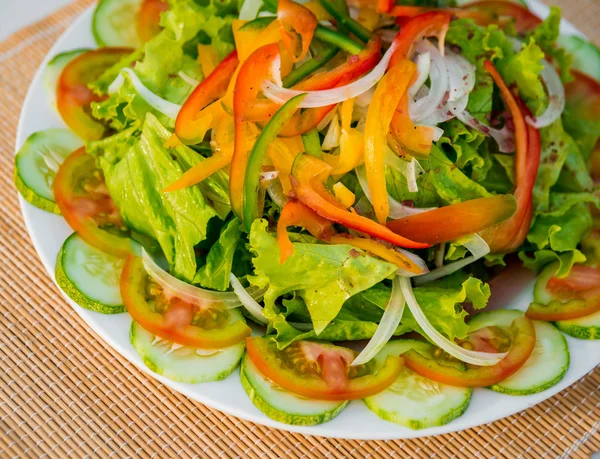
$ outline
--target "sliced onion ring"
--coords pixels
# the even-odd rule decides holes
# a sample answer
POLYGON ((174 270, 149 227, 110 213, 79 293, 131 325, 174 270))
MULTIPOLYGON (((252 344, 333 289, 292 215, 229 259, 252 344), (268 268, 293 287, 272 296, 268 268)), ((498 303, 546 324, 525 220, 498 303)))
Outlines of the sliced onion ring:
POLYGON ((416 65, 417 63, 418 75, 417 80, 409 87, 408 92, 409 96, 414 97, 425 83, 429 77, 430 72, 431 68, 431 52, 427 52, 418 55, 416 65))
POLYGON ((373 359, 376 355, 387 343, 393 335, 399 324, 403 315, 406 302, 400 284, 400 277, 396 276, 393 280, 391 294, 380 322, 374 334, 365 347, 350 365, 353 366, 364 364, 373 359))
POLYGON ((458 119, 468 126, 488 136, 491 136, 497 143, 500 151, 504 153, 509 153, 514 152, 516 147, 514 133, 505 126, 501 129, 496 129, 489 126, 473 117, 468 111, 464 110, 463 112, 457 115, 458 119))
POLYGON ((444 58, 437 48, 429 40, 424 40, 417 45, 417 52, 425 53, 428 52, 431 57, 431 68, 429 76, 431 84, 427 95, 409 104, 409 115, 413 122, 417 122, 425 118, 444 104, 444 100, 448 95, 448 77, 444 58))
POLYGON ((413 316, 428 338, 439 347, 452 356, 463 362, 481 366, 491 366, 495 365, 507 355, 507 353, 491 353, 474 351, 465 349, 441 334, 429 321, 417 301, 409 278, 400 277, 401 288, 409 308, 413 316))
POLYGON ((146 87, 139 78, 132 68, 124 68, 121 72, 127 74, 130 78, 133 86, 141 98, 142 98, 153 108, 159 112, 172 119, 176 119, 178 114, 181 109, 181 105, 176 104, 163 99, 155 94, 146 87))
MULTIPOLYGON (((166 292, 178 297, 185 301, 193 304, 204 303, 214 303, 222 306, 228 309, 236 308, 242 305, 242 304, 235 292, 217 292, 204 289, 188 284, 176 278, 161 268, 144 249, 142 252, 142 259, 144 267, 153 280, 157 282, 166 292)), ((248 293, 252 298, 260 298, 263 292, 253 287, 248 293)))
POLYGON ((309 91, 301 91, 283 88, 281 82, 264 81, 262 87, 264 93, 267 98, 277 103, 283 103, 300 94, 308 94, 299 106, 301 108, 317 108, 337 104, 349 99, 356 97, 366 92, 374 86, 383 77, 396 46, 392 45, 386 52, 380 61, 368 74, 357 80, 349 84, 339 87, 327 90, 309 91))
POLYGON ((425 274, 415 278, 415 285, 421 285, 449 275, 478 260, 489 254, 490 249, 486 241, 477 234, 473 234, 456 241, 468 249, 471 255, 462 259, 441 267, 435 269, 425 274))
POLYGON ((562 83, 561 79, 553 65, 543 58, 542 63, 544 66, 540 75, 548 93, 549 101, 547 109, 543 114, 536 118, 526 117, 527 123, 537 129, 543 128, 548 126, 555 122, 562 114, 565 108, 566 100, 565 89, 562 83))
POLYGON ((247 311, 251 314, 254 319, 263 324, 267 324, 268 322, 263 313, 263 308, 248 292, 233 273, 229 273, 229 278, 235 294, 241 303, 247 311))

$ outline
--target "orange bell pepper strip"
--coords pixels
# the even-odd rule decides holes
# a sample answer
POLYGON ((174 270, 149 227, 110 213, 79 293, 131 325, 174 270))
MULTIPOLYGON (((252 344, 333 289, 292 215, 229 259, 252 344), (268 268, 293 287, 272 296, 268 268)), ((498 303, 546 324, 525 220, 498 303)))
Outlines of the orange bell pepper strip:
POLYGON ((429 154, 431 150, 435 136, 435 132, 433 128, 426 126, 416 126, 409 117, 409 109, 408 94, 405 92, 400 101, 400 103, 391 121, 389 143, 392 148, 399 154, 403 154, 405 149, 409 150, 411 155, 422 158, 426 158, 429 154))
POLYGON ((245 173, 249 154, 253 146, 253 142, 248 142, 247 132, 249 123, 245 118, 246 112, 255 102, 261 90, 261 84, 266 78, 270 77, 273 70, 273 65, 280 57, 279 44, 274 43, 262 47, 253 52, 241 66, 235 85, 233 96, 234 130, 234 150, 230 168, 229 191, 231 205, 233 211, 238 217, 242 218, 243 192, 245 173))
POLYGON ((277 237, 280 249, 280 263, 283 264, 293 253, 293 245, 289 237, 287 230, 288 227, 293 226, 303 227, 313 236, 318 239, 329 239, 333 234, 333 222, 321 217, 306 206, 298 201, 291 200, 287 202, 282 210, 277 227, 277 237))
POLYGON ((331 171, 331 167, 324 162, 310 155, 301 154, 296 157, 292 170, 291 177, 294 195, 300 201, 322 217, 345 226, 398 246, 410 248, 428 248, 429 244, 415 242, 394 233, 386 227, 356 213, 347 211, 323 185, 331 171))
POLYGON ((307 8, 290 0, 279 0, 277 14, 282 41, 293 61, 297 62, 303 59, 307 53, 314 34, 315 29, 318 23, 317 17, 307 8), (301 44, 300 46, 301 50, 299 54, 297 53, 298 45, 298 39, 297 35, 300 35, 301 44))
POLYGON ((372 239, 355 237, 348 235, 334 235, 327 241, 332 244, 346 244, 357 248, 363 250, 384 260, 394 264, 407 271, 416 274, 423 274, 424 272, 422 268, 417 265, 405 255, 393 249, 388 247, 382 243, 372 239))
POLYGON ((438 38, 438 46, 443 50, 445 38, 451 19, 451 14, 444 12, 428 12, 417 16, 408 21, 399 31, 394 40, 392 46, 396 47, 389 64, 387 68, 391 68, 401 60, 411 57, 413 46, 420 40, 425 37, 434 36, 438 38))
POLYGON ((379 223, 385 224, 389 213, 389 204, 385 176, 385 164, 386 140, 392 119, 402 96, 406 91, 412 79, 417 66, 409 60, 403 60, 388 71, 380 81, 374 93, 368 109, 364 133, 364 155, 367 179, 374 209, 379 223))
POLYGON ((532 212, 532 193, 540 162, 541 150, 540 134, 538 130, 525 123, 525 116, 530 114, 526 106, 515 98, 501 76, 490 61, 485 61, 484 66, 485 70, 491 75, 495 83, 499 87, 502 98, 512 116, 515 129, 516 141, 515 190, 514 194, 517 201, 517 209, 514 215, 503 223, 493 228, 485 230, 481 234, 490 247, 492 253, 509 253, 519 248, 524 242, 530 227, 532 212))
POLYGON ((378 0, 377 3, 377 12, 389 14, 392 10, 394 6, 395 2, 394 0, 378 0))
POLYGON ((175 133, 182 142, 189 145, 201 142, 205 133, 198 129, 197 123, 199 122, 198 116, 201 110, 224 95, 228 87, 230 81, 239 63, 236 51, 233 51, 195 88, 183 105, 177 117, 175 125, 175 133))
POLYGON ((515 198, 511 195, 499 195, 490 197, 471 200, 409 216, 388 222, 386 226, 393 231, 420 242, 435 244, 452 241, 464 236, 476 233, 499 224, 505 221, 514 215, 517 207, 515 198))

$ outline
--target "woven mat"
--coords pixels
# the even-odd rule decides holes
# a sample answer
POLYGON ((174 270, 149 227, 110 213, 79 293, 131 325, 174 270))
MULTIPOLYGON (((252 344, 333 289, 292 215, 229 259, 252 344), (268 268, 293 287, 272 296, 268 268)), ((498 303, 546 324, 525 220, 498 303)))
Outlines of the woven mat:
MULTIPOLYGON (((519 457, 588 457, 600 448, 600 368, 594 371, 560 394, 535 407, 503 420, 459 433, 406 441, 344 441, 287 433, 236 419, 185 398, 148 377, 111 349, 93 333, 65 302, 44 270, 28 238, 12 183, 14 138, 22 102, 34 72, 57 37, 92 1, 82 0, 19 32, 0 45, 0 245, 2 264, 0 271, 0 457, 65 457, 69 456, 128 457, 285 457, 389 457, 393 455, 415 457, 519 457)), ((600 2, 596 0, 553 1, 565 5, 565 15, 599 42, 600 2)))

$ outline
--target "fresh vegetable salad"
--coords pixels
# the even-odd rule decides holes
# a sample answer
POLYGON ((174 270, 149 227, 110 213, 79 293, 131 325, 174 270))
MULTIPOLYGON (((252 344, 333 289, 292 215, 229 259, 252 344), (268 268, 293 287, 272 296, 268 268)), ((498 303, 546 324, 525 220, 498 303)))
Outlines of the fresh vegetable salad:
POLYGON ((543 22, 518 1, 497 1, 289 0, 100 0, 93 16, 93 33, 99 47, 58 54, 49 62, 45 75, 46 93, 67 127, 34 133, 16 156, 15 183, 24 198, 33 205, 62 216, 75 232, 64 243, 56 264, 56 280, 64 292, 80 306, 105 314, 127 313, 132 317, 131 344, 151 370, 175 381, 198 383, 223 379, 239 367, 240 382, 255 405, 269 417, 290 424, 312 425, 333 419, 353 400, 361 399, 380 418, 416 429, 446 424, 467 411, 473 388, 485 388, 516 396, 543 391, 559 382, 569 367, 569 350, 563 333, 582 339, 600 338, 600 231, 596 221, 599 196, 594 179, 600 179, 600 50, 580 37, 559 35, 560 12, 554 8, 543 22), (484 311, 491 293, 489 281, 508 265, 520 263, 538 274, 534 301, 525 313, 516 310, 484 311))

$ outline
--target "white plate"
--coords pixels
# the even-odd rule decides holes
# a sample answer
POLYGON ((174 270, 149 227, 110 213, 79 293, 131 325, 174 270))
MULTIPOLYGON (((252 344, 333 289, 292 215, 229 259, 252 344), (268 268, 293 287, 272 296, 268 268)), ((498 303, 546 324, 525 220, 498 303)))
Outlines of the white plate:
MULTIPOLYGON (((533 406, 564 389, 582 377, 600 363, 600 341, 583 341, 567 338, 571 352, 571 364, 567 374, 560 384, 543 393, 524 397, 512 397, 483 389, 475 391, 468 411, 461 417, 445 426, 415 431, 381 420, 360 401, 353 402, 335 419, 327 423, 313 427, 291 426, 276 422, 263 415, 250 401, 240 383, 237 371, 223 381, 196 385, 176 383, 153 373, 145 366, 129 342, 130 317, 126 314, 106 316, 83 309, 66 297, 67 301, 91 328, 123 356, 149 375, 190 398, 237 417, 269 426, 306 434, 351 439, 399 439, 426 436, 458 431, 494 421, 533 406)), ((35 76, 24 103, 19 125, 16 146, 18 150, 31 133, 45 129, 64 126, 61 119, 51 108, 44 94, 42 80, 43 72, 49 59, 58 53, 76 48, 95 47, 91 31, 92 9, 85 12, 61 37, 51 50, 35 76)), ((24 218, 35 247, 49 275, 53 278, 56 257, 63 242, 72 232, 63 218, 35 208, 20 198, 24 218)), ((526 309, 532 297, 531 281, 517 291, 504 307, 526 309)), ((533 3, 533 10, 543 17, 547 14, 548 8, 539 3, 533 3)), ((578 33, 572 25, 565 23, 562 31, 572 34, 578 33)))

